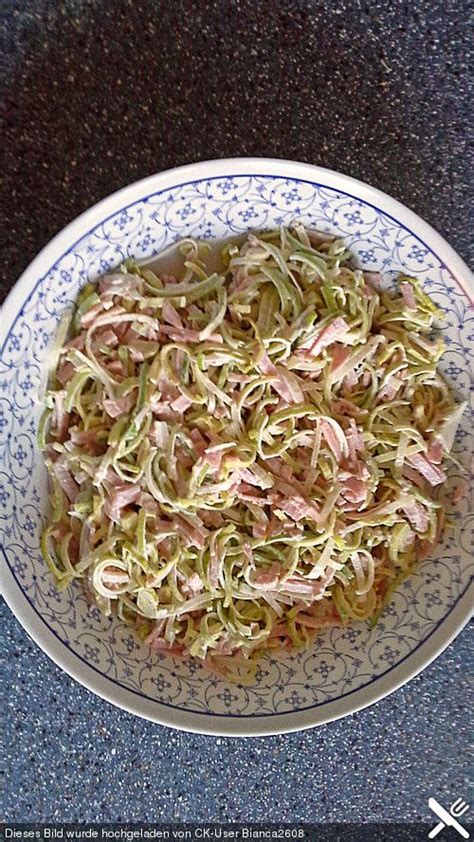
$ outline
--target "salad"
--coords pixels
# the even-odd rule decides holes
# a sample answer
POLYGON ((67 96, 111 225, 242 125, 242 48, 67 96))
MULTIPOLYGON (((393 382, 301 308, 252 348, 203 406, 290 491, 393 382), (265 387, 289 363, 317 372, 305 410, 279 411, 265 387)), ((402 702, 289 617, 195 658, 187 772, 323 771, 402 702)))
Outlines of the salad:
POLYGON ((436 366, 444 350, 441 338, 430 338, 438 311, 416 279, 400 275, 396 292, 383 291, 380 274, 360 271, 343 241, 296 225, 224 245, 220 272, 207 272, 208 244, 188 239, 180 243, 181 277, 159 274, 130 260, 81 291, 72 319, 62 329, 38 435, 51 481, 52 514, 42 537, 42 552, 61 589, 79 578, 91 603, 129 623, 151 649, 195 656, 230 676, 238 669, 252 671, 258 658, 269 649, 306 646, 320 629, 362 620, 375 622, 397 586, 439 541, 446 517, 439 493, 462 406, 456 406, 436 366))

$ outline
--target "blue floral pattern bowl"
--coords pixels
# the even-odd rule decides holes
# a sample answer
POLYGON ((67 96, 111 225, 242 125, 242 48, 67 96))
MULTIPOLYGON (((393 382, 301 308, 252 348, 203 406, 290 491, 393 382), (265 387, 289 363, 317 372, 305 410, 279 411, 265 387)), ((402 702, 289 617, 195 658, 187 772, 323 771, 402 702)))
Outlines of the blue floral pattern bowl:
MULTIPOLYGON (((473 492, 451 511, 454 527, 432 556, 403 584, 374 630, 364 624, 322 632, 308 651, 263 658, 253 687, 234 686, 215 676, 198 663, 150 653, 128 628, 88 607, 79 584, 59 593, 41 557, 38 544, 47 504, 46 473, 34 438, 41 409, 38 395, 59 320, 85 282, 114 267, 126 257, 147 258, 182 237, 221 238, 300 220, 311 228, 342 235, 364 269, 383 271, 389 282, 401 269, 417 277, 446 315, 444 371, 459 399, 473 394, 469 370, 473 359, 474 314, 469 270, 441 237, 413 213, 383 193, 345 176, 305 164, 269 159, 239 159, 200 163, 153 176, 116 193, 89 210, 58 235, 30 265, 10 295, 4 309, 5 334, 0 359, 0 514, 4 596, 28 632, 59 665, 96 693, 133 712, 165 724, 196 731, 240 735, 274 733, 312 726, 350 713, 389 693, 429 663, 447 644, 467 620, 472 599, 468 591, 473 561, 474 515, 468 513, 473 492)), ((472 408, 467 409, 457 434, 455 451, 462 462, 472 451, 472 408)), ((450 482, 459 481, 459 469, 451 471, 450 482)))

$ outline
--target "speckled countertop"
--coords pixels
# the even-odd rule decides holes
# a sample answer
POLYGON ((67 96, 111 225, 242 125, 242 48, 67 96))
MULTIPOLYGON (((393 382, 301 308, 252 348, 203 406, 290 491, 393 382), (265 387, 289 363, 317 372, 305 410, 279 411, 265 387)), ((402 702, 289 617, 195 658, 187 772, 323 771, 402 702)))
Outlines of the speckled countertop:
MULTIPOLYGON (((473 256, 469 225, 469 173, 474 159, 468 140, 469 101, 467 0, 315 2, 300 0, 193 0, 57 0, 11 0, 0 5, 4 46, 1 62, 6 96, 6 142, 3 146, 4 202, 9 219, 1 261, 3 296, 38 250, 73 217, 109 192, 153 172, 198 159, 243 155, 286 157, 320 164, 365 180, 405 202, 442 232, 467 261, 473 256)), ((183 734, 139 720, 98 699, 55 667, 28 638, 8 610, 2 605, 2 682, 6 730, 2 812, 9 820, 242 820, 331 821, 428 819, 426 800, 432 794, 447 804, 466 791, 469 706, 465 676, 472 659, 468 649, 469 631, 464 631, 442 656, 418 678, 375 706, 339 722, 300 734, 244 741, 183 734)))

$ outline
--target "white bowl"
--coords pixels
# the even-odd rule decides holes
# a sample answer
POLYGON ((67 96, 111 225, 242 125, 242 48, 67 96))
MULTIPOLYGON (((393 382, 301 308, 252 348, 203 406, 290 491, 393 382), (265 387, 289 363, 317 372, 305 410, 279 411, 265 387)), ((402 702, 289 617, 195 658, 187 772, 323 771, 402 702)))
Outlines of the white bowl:
MULTIPOLYGON (((54 238, 24 272, 4 305, 5 338, 0 360, 0 521, 2 525, 3 593, 13 612, 40 647, 74 678, 99 695, 132 712, 167 725, 198 732, 235 735, 257 735, 290 731, 313 726, 351 713, 390 693, 432 661, 462 628, 470 613, 469 571, 472 566, 474 516, 469 516, 467 498, 454 510, 455 527, 435 553, 404 583, 374 630, 364 625, 321 633, 310 650, 263 660, 254 687, 246 688, 228 684, 197 664, 150 652, 120 622, 107 620, 88 608, 79 585, 59 594, 39 552, 39 537, 47 499, 46 473, 34 439, 41 408, 35 396, 59 320, 83 284, 131 255, 143 259, 183 236, 219 238, 289 222, 297 218, 314 228, 342 235, 364 268, 395 275, 401 269, 420 278, 427 291, 446 314, 444 370, 458 396, 468 396, 474 312, 468 298, 473 289, 469 271, 457 254, 432 228, 404 206, 374 188, 335 172, 285 160, 229 159, 186 166, 155 175, 123 189, 89 209, 54 238)), ((473 451, 470 417, 467 410, 455 441, 461 457, 473 451)))

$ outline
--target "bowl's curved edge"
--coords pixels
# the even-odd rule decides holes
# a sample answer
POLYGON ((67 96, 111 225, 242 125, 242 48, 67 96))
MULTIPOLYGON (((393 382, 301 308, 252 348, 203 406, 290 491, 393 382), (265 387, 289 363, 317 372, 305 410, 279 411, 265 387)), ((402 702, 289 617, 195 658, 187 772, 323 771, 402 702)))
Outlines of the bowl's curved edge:
POLYGON ((305 711, 248 718, 228 715, 221 716, 182 711, 145 698, 139 694, 116 685, 112 680, 94 671, 52 634, 44 622, 31 606, 25 594, 19 591, 18 586, 7 565, 3 562, 6 573, 3 577, 3 596, 7 604, 28 634, 53 662, 87 689, 120 708, 156 723, 181 730, 216 736, 266 736, 303 730, 330 722, 356 712, 373 704, 398 689, 430 664, 452 641, 471 618, 474 599, 474 587, 472 583, 443 620, 404 662, 396 665, 375 681, 373 685, 355 691, 342 698, 305 711))
MULTIPOLYGON (((118 190, 101 200, 78 216, 52 238, 26 268, 2 304, 4 316, 16 311, 24 299, 25 293, 40 272, 40 268, 47 253, 49 266, 63 254, 64 245, 78 242, 91 225, 94 219, 107 217, 120 207, 127 206, 142 195, 147 195, 152 188, 158 191, 184 181, 194 181, 219 176, 266 175, 311 180, 343 191, 351 185, 362 200, 369 203, 380 202, 387 206, 387 210, 403 223, 416 229, 433 244, 433 250, 443 252, 445 262, 472 303, 474 283, 470 269, 448 242, 428 223, 400 202, 382 191, 350 176, 325 168, 306 163, 276 158, 231 158, 197 162, 174 168, 144 178, 118 190)), ((8 336, 10 321, 5 319, 0 335, 8 336)))
MULTIPOLYGON (((377 701, 400 687, 433 661, 459 633, 472 614, 472 585, 453 607, 445 618, 404 662, 395 666, 381 677, 369 688, 361 688, 343 698, 306 711, 249 718, 201 714, 172 709, 123 688, 118 689, 107 677, 97 674, 55 637, 34 610, 16 582, 6 563, 2 561, 4 571, 2 589, 5 600, 30 636, 57 665, 88 689, 114 704, 159 724, 199 733, 228 736, 261 736, 305 729, 343 717, 377 701)), ((318 166, 281 159, 253 158, 235 158, 200 162, 179 167, 146 178, 120 189, 84 212, 55 236, 26 268, 3 304, 2 345, 23 302, 45 267, 45 257, 48 268, 61 256, 65 248, 80 240, 91 225, 153 190, 164 190, 177 182, 198 180, 220 176, 266 175, 312 181, 343 191, 351 188, 361 201, 381 205, 403 225, 414 228, 422 239, 427 239, 431 250, 438 252, 471 302, 473 285, 471 272, 463 260, 435 229, 401 203, 379 190, 351 177, 318 166)))

